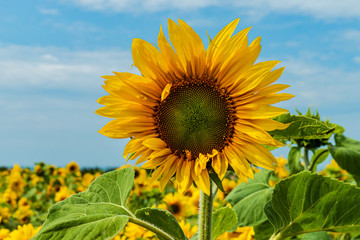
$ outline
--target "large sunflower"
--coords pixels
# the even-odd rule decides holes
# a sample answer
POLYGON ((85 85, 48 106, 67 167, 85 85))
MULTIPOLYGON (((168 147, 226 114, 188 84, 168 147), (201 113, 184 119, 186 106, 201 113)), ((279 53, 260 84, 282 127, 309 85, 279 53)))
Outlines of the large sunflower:
POLYGON ((250 164, 269 169, 274 169, 275 157, 262 145, 283 146, 280 142, 272 138, 266 131, 285 128, 288 126, 270 119, 288 111, 270 105, 290 98, 294 95, 279 92, 289 86, 281 84, 271 84, 278 79, 283 72, 283 68, 272 70, 280 61, 268 61, 254 64, 260 52, 260 36, 248 45, 247 33, 251 28, 247 28, 232 36, 238 23, 238 19, 230 23, 218 33, 205 49, 201 39, 190 26, 180 19, 178 24, 171 20, 167 22, 172 47, 161 29, 158 38, 158 48, 141 39, 134 39, 132 45, 132 53, 134 64, 143 76, 123 72, 105 77, 104 89, 110 94, 99 99, 98 103, 106 105, 95 112, 100 115, 114 119, 104 126, 99 132, 111 138, 131 138, 124 151, 124 158, 133 153, 129 159, 137 159, 137 164, 145 162, 142 167, 155 170, 152 175, 153 180, 160 179, 162 189, 172 176, 176 175, 177 185, 182 192, 187 190, 193 182, 203 191, 209 195, 210 188, 209 169, 213 168, 220 178, 225 176, 229 163, 243 182, 254 176, 250 164))

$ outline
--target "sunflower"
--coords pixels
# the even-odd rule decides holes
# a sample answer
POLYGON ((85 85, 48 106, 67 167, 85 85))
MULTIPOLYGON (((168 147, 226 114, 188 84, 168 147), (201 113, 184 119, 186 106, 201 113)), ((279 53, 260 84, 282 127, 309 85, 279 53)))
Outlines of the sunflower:
POLYGON ((201 39, 190 26, 180 19, 178 24, 171 20, 168 21, 169 36, 171 43, 167 40, 161 28, 157 40, 158 48, 142 39, 134 39, 132 45, 132 55, 134 63, 143 76, 125 72, 114 72, 115 75, 104 76, 105 82, 104 89, 110 94, 99 99, 99 103, 105 106, 97 110, 97 114, 114 119, 105 125, 99 132, 111 138, 131 138, 124 150, 124 158, 137 159, 137 164, 145 162, 142 167, 155 170, 152 175, 152 180, 160 179, 160 187, 164 188, 169 179, 175 175, 181 192, 186 191, 193 182, 208 195, 210 191, 209 169, 213 168, 220 178, 224 178, 229 163, 243 182, 254 176, 250 164, 269 169, 274 169, 276 160, 263 145, 282 146, 282 144, 271 137, 267 132, 276 129, 283 129, 288 126, 270 119, 288 111, 270 105, 293 97, 293 95, 278 92, 289 86, 281 84, 271 84, 278 79, 283 72, 283 68, 272 70, 280 61, 270 61, 254 64, 260 52, 260 36, 248 45, 247 34, 251 28, 247 28, 232 36, 238 22, 238 18, 221 30, 210 42, 206 51, 201 39))

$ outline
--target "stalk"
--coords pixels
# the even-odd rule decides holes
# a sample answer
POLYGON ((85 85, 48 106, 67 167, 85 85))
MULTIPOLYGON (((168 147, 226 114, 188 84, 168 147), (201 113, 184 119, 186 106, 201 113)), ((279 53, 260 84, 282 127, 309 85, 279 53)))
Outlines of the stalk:
POLYGON ((309 150, 306 146, 304 149, 304 160, 305 170, 309 170, 310 163, 309 158, 309 150))
POLYGON ((168 240, 174 240, 174 238, 170 235, 157 227, 147 222, 142 220, 135 217, 130 217, 129 220, 129 222, 131 222, 143 227, 151 231, 163 239, 168 240))
POLYGON ((213 201, 214 196, 213 189, 212 190, 213 184, 211 179, 210 181, 210 196, 206 194, 200 190, 199 211, 199 240, 211 240, 212 217, 213 201))

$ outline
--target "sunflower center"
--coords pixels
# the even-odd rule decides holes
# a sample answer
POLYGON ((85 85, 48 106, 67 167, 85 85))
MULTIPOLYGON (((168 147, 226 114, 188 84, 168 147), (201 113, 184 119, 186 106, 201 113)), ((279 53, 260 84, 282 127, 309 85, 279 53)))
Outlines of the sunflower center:
POLYGON ((180 207, 179 205, 175 203, 175 204, 170 205, 170 207, 172 211, 173 214, 175 214, 179 213, 181 208, 180 207))
POLYGON ((179 151, 185 153, 186 149, 192 153, 193 158, 197 158, 200 153, 211 153, 213 149, 221 150, 232 134, 233 128, 231 123, 233 120, 232 105, 230 100, 225 93, 212 83, 206 83, 200 82, 183 82, 179 84, 173 85, 168 96, 158 106, 155 111, 155 120, 158 133, 161 139, 169 145, 172 151, 179 151))

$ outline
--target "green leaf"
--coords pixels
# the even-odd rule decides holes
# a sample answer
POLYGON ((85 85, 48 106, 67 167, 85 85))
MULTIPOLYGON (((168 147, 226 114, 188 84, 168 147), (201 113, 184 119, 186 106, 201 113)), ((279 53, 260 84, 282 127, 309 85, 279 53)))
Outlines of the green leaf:
POLYGON ((224 233, 231 230, 235 225, 237 221, 237 217, 235 211, 229 207, 228 206, 217 209, 212 215, 212 239, 214 240, 224 233))
MULTIPOLYGON (((231 208, 227 206, 225 207, 219 208, 218 210, 212 213, 212 240, 216 239, 224 233, 230 231, 234 228, 234 226, 236 223, 237 219, 235 211, 231 208)), ((198 233, 194 234, 190 240, 198 240, 198 233)))
POLYGON ((286 123, 292 123, 289 127, 283 130, 276 130, 269 132, 273 137, 280 140, 313 139, 329 139, 332 135, 336 128, 336 124, 333 124, 326 121, 321 121, 315 118, 310 117, 302 115, 299 116, 287 114, 283 114, 273 119, 279 122, 286 123))
POLYGON ((325 161, 329 154, 329 150, 327 149, 318 149, 313 155, 311 159, 311 165, 309 170, 316 173, 317 165, 325 161))
POLYGON ((248 183, 241 183, 235 188, 230 193, 225 200, 232 205, 237 215, 238 220, 235 227, 240 226, 253 226, 264 222, 267 218, 263 210, 266 203, 270 200, 273 189, 268 183, 272 172, 268 170, 261 170, 260 172, 256 173, 253 180, 249 179, 248 183))
POLYGON ((225 193, 225 191, 223 187, 222 182, 215 171, 214 170, 212 167, 210 171, 209 170, 209 175, 210 177, 221 191, 225 193))
POLYGON ((254 230, 255 234, 254 236, 256 240, 269 240, 269 239, 273 233, 274 229, 271 223, 268 220, 258 225, 254 226, 254 230))
POLYGON ((345 135, 339 134, 335 134, 334 140, 335 139, 336 146, 330 145, 329 148, 330 151, 332 156, 336 161, 339 165, 340 167, 346 170, 350 173, 354 175, 360 176, 360 142, 356 140, 343 136, 345 135))
POLYGON ((130 215, 126 207, 126 202, 132 188, 134 179, 134 172, 132 168, 127 168, 110 172, 102 175, 95 179, 90 185, 88 190, 74 195, 52 206, 49 210, 47 218, 38 234, 32 240, 64 240, 69 239, 73 240, 94 239, 110 239, 116 235, 125 225, 128 221, 130 215))
POLYGON ((291 176, 292 175, 298 173, 304 170, 304 166, 302 165, 300 160, 301 154, 301 148, 299 147, 291 147, 291 148, 288 155, 288 164, 291 176))
POLYGON ((266 214, 269 220, 274 227, 275 231, 273 235, 273 239, 281 239, 306 233, 320 231, 330 231, 354 233, 360 233, 360 189, 354 186, 315 174, 306 171, 292 176, 281 181, 276 185, 273 193, 272 200, 266 204, 265 209, 266 214))
POLYGON ((332 240, 332 238, 326 233, 328 232, 322 231, 318 232, 315 232, 304 234, 298 237, 302 240, 332 240))
MULTIPOLYGON (((176 240, 187 240, 187 238, 183 232, 180 226, 174 216, 168 211, 163 209, 151 208, 144 208, 136 211, 135 214, 136 217, 149 223, 160 229, 165 232, 171 236, 176 240)), ((159 236, 158 235, 159 239, 164 239, 159 236)))

